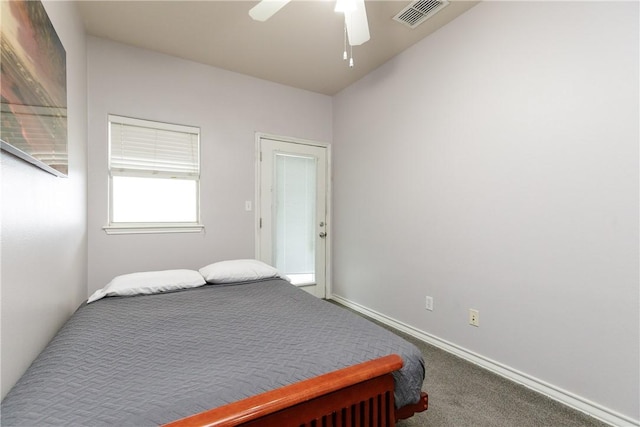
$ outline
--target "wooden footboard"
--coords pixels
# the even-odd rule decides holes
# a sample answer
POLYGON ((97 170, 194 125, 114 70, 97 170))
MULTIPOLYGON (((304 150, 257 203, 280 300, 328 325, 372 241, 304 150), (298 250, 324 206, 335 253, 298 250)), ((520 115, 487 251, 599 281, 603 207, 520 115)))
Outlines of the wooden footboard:
POLYGON ((394 407, 394 383, 391 372, 402 368, 402 359, 397 355, 390 355, 335 371, 216 408, 165 425, 170 427, 221 426, 271 426, 275 427, 290 426, 360 426, 364 427, 383 426, 394 426, 397 419, 406 418, 408 413, 418 412, 427 408, 426 392, 419 403, 396 411, 394 407))

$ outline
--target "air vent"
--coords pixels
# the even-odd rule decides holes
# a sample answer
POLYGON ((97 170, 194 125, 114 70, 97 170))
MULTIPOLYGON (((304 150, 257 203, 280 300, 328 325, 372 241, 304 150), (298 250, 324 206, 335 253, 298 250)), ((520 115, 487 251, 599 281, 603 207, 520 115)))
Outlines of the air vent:
POLYGON ((445 0, 418 0, 411 3, 396 15, 393 19, 404 24, 413 29, 434 15, 443 8, 447 6, 449 2, 445 0))

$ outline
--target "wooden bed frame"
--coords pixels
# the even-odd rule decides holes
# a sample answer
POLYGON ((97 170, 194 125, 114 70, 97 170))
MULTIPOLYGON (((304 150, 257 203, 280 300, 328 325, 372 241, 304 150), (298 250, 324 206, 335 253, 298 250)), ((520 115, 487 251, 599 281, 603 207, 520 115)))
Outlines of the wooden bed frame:
POLYGON ((324 427, 329 426, 377 427, 395 426, 396 420, 405 419, 428 408, 428 394, 422 391, 419 403, 400 408, 396 410, 394 406, 394 381, 391 373, 401 368, 403 363, 401 357, 394 354, 345 368, 286 386, 181 419, 165 425, 167 427, 197 427, 265 426, 269 427, 302 426, 324 427))

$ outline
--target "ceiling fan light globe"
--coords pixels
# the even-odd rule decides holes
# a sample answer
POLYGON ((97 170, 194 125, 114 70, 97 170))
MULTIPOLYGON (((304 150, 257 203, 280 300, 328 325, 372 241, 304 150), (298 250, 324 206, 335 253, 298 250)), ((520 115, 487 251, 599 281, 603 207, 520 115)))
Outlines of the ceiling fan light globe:
POLYGON ((351 13, 355 11, 356 9, 356 5, 354 0, 337 0, 336 5, 334 11, 336 12, 343 13, 346 15, 351 13))

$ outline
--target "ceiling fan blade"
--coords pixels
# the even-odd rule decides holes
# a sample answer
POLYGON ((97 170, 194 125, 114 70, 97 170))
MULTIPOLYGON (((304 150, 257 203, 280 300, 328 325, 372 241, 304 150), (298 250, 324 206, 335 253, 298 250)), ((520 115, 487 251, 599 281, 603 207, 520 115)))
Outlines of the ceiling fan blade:
POLYGON ((364 0, 355 0, 355 9, 350 13, 345 15, 345 19, 349 42, 351 46, 361 45, 370 39, 369 29, 364 0))
POLYGON ((249 11, 249 15, 255 20, 260 21, 266 21, 288 3, 292 0, 262 0, 249 11))

